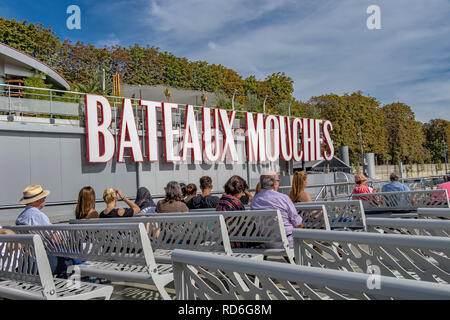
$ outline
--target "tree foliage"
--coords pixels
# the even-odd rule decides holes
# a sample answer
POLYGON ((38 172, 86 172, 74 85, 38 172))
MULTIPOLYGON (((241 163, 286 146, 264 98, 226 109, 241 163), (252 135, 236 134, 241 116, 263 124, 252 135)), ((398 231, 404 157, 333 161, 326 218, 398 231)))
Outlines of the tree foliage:
POLYGON ((425 146, 428 151, 429 149, 431 161, 436 163, 444 161, 444 140, 447 145, 447 158, 450 158, 449 146, 450 140, 450 122, 442 119, 433 119, 423 125, 426 141, 425 146))
MULTIPOLYGON (((159 85, 211 92, 215 93, 217 106, 230 109, 232 105, 231 99, 235 92, 235 109, 262 113, 264 100, 266 96, 266 113, 289 115, 289 105, 291 116, 327 119, 333 123, 332 137, 336 146, 345 145, 349 147, 351 162, 361 163, 361 141, 358 134, 361 129, 364 152, 374 152, 378 161, 396 163, 401 161, 406 163, 430 161, 436 162, 443 161, 443 150, 442 133, 450 142, 450 121, 435 119, 423 125, 415 119, 414 114, 409 106, 400 102, 393 103, 380 107, 380 103, 373 97, 363 95, 360 91, 349 94, 338 95, 331 93, 314 97, 305 102, 293 99, 294 81, 283 72, 272 73, 260 81, 253 74, 244 79, 237 72, 222 65, 210 64, 204 61, 191 61, 168 52, 162 52, 156 47, 135 44, 127 47, 113 46, 98 48, 88 43, 60 40, 51 28, 46 28, 41 24, 0 18, 0 41, 30 55, 54 68, 70 82, 73 91, 106 94, 112 94, 112 78, 114 74, 119 73, 123 83, 138 85, 159 85), (103 69, 106 75, 106 91, 102 90, 102 77, 103 69)), ((49 87, 40 76, 29 77, 26 84, 36 87, 49 87)))

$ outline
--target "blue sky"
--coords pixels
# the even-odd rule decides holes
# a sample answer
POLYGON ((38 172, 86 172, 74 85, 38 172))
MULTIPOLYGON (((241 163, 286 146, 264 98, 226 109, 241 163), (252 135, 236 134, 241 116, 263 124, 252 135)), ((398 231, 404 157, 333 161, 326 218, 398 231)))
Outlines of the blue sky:
POLYGON ((360 90, 365 94, 375 97, 383 104, 399 101, 409 104, 415 113, 417 120, 424 122, 434 118, 450 119, 450 2, 446 0, 303 0, 115 0, 111 1, 20 0, 1 3, 0 10, 2 17, 43 23, 46 27, 51 26, 61 39, 81 40, 99 46, 118 44, 126 46, 136 43, 153 46, 193 60, 201 60, 226 66, 237 71, 244 77, 255 75, 259 80, 274 72, 283 71, 294 80, 295 98, 305 101, 312 96, 330 93, 340 94, 360 90), (66 26, 66 8, 74 3, 81 8, 81 30, 68 30, 66 26), (366 10, 369 5, 378 5, 381 10, 381 30, 369 30, 366 26, 367 15, 366 10))

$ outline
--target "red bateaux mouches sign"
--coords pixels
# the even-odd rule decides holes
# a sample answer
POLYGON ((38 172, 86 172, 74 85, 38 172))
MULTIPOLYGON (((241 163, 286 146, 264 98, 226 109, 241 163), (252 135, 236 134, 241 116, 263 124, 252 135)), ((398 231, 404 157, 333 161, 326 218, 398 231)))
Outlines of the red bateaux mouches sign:
MULTIPOLYGON (((233 125, 236 115, 236 111, 221 109, 202 108, 202 121, 200 129, 195 115, 194 106, 188 104, 185 109, 185 121, 183 130, 173 127, 173 112, 178 109, 178 104, 140 100, 139 107, 144 109, 146 126, 144 134, 146 154, 144 159, 131 99, 124 98, 122 104, 122 112, 116 146, 116 138, 110 130, 113 118, 111 105, 105 96, 87 94, 85 98, 87 159, 91 163, 104 163, 110 161, 115 155, 118 162, 124 162, 125 149, 128 149, 134 162, 158 161, 161 151, 166 162, 187 162, 189 153, 192 162, 223 162, 226 158, 233 162, 243 161, 239 156, 233 125), (162 112, 162 126, 163 150, 158 150, 157 110, 162 112), (174 146, 174 141, 181 139, 181 149, 179 153, 174 146)), ((277 161, 280 157, 286 161, 302 161, 331 160, 334 155, 334 147, 331 137, 332 123, 327 120, 288 117, 245 112, 247 161, 256 162, 277 161)))

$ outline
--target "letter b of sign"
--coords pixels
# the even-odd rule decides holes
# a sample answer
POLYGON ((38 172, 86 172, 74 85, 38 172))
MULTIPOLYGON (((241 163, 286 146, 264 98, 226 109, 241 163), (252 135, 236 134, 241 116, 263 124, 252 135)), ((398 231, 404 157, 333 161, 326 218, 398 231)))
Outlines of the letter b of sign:
POLYGON ((77 29, 81 29, 81 11, 79 6, 75 5, 71 5, 67 7, 66 13, 71 15, 67 18, 66 23, 66 25, 69 30, 77 29))
POLYGON ((366 13, 371 15, 367 18, 366 24, 368 29, 371 30, 377 29, 381 29, 381 11, 379 6, 377 5, 370 5, 367 9, 366 13))

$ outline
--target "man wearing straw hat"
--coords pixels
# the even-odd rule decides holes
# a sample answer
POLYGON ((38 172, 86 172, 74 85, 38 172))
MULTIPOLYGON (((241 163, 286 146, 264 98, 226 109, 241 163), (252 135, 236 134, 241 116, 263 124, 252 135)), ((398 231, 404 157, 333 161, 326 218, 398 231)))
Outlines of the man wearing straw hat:
POLYGON ((52 225, 49 219, 41 210, 45 205, 46 197, 50 194, 50 190, 43 190, 40 185, 30 185, 23 190, 23 196, 19 202, 26 205, 25 209, 18 217, 16 221, 16 225, 52 225))
MULTIPOLYGON (((51 225, 49 218, 41 210, 45 205, 46 197, 50 194, 50 190, 45 190, 39 185, 30 185, 23 190, 23 196, 19 202, 26 205, 25 210, 20 214, 16 220, 16 225, 51 225)), ((49 263, 53 274, 60 278, 67 278, 67 267, 73 264, 73 259, 54 256, 48 256, 49 263)))

